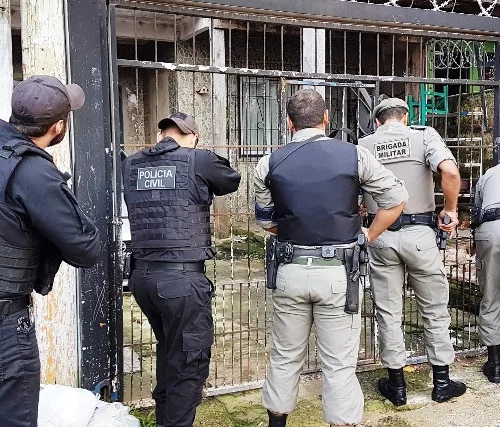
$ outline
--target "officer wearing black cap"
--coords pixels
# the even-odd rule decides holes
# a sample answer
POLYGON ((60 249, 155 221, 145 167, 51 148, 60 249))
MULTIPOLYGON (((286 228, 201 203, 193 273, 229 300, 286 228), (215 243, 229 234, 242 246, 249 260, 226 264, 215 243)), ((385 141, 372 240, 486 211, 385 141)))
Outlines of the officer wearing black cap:
POLYGON ((12 114, 9 123, 0 120, 0 396, 0 425, 12 427, 33 427, 37 426, 38 402, 40 383, 40 362, 30 301, 32 290, 45 294, 50 291, 54 277, 62 260, 76 267, 90 267, 96 262, 100 251, 99 231, 80 209, 66 182, 66 176, 57 169, 45 148, 58 144, 65 136, 69 113, 82 107, 85 97, 82 89, 77 85, 63 85, 57 78, 46 76, 35 76, 15 86, 12 97, 12 114))
MULTIPOLYGON (((375 133, 359 140, 359 145, 368 149, 380 163, 405 182, 409 195, 409 199, 400 218, 375 240, 369 244, 372 289, 377 310, 382 363, 388 370, 388 378, 381 378, 378 383, 379 392, 397 406, 406 404, 406 387, 403 371, 406 361, 405 345, 401 325, 403 308, 402 291, 406 276, 408 285, 414 290, 418 310, 423 320, 424 334, 428 360, 432 365, 434 386, 431 397, 434 401, 443 402, 466 393, 466 387, 463 383, 449 379, 449 365, 454 361, 454 350, 449 336, 450 316, 448 311, 449 287, 444 266, 437 246, 434 226, 452 235, 457 224, 457 201, 460 188, 460 176, 454 157, 434 128, 423 126, 408 126, 408 104, 399 98, 390 98, 383 101, 373 109, 377 127, 375 133), (446 205, 436 218, 433 172, 441 172, 441 181, 446 205), (451 219, 449 225, 444 222, 446 215, 451 219)), ((375 213, 378 205, 367 193, 364 198, 370 219, 375 213)))
POLYGON ((145 149, 126 159, 123 166, 124 197, 128 208, 132 239, 132 268, 129 285, 138 304, 146 315, 158 340, 157 349, 156 386, 152 394, 156 404, 156 421, 158 426, 173 427, 187 427, 193 425, 196 409, 201 401, 203 385, 209 373, 210 353, 214 333, 211 306, 213 285, 205 275, 204 262, 215 255, 211 243, 210 208, 214 195, 220 196, 236 191, 240 181, 240 174, 231 168, 227 160, 206 149, 195 149, 198 139, 198 127, 193 117, 183 113, 177 113, 159 122, 158 144, 153 148, 145 149))

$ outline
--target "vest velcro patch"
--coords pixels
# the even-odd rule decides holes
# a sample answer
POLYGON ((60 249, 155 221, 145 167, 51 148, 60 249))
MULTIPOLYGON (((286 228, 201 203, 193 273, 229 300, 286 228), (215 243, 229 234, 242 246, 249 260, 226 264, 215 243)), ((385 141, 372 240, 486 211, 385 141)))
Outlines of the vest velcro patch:
POLYGON ((161 166, 155 167, 139 168, 137 174, 137 190, 142 190, 175 189, 176 185, 175 175, 176 175, 176 166, 161 166))
POLYGON ((381 162, 388 160, 400 159, 401 158, 409 158, 411 154, 411 148, 409 139, 404 139, 400 140, 387 142, 382 142, 374 144, 374 154, 376 159, 381 162))

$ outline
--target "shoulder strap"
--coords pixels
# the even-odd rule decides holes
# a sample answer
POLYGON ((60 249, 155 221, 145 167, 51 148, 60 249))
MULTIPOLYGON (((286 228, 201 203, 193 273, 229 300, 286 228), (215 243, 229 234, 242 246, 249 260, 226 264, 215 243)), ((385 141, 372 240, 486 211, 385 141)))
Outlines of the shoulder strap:
MULTIPOLYGON (((2 153, 7 154, 8 152, 13 153, 20 157, 27 152, 31 152, 52 161, 52 157, 45 151, 33 144, 22 140, 12 140, 5 144, 2 148, 2 153)), ((8 158, 10 154, 8 155, 1 155, 1 157, 8 158)))
POLYGON ((298 150, 308 144, 317 140, 322 137, 324 136, 320 134, 321 135, 316 135, 309 139, 299 142, 297 146, 291 151, 282 159, 277 163, 273 165, 270 164, 270 168, 266 177, 266 186, 268 183, 268 178, 277 168, 279 166, 290 156, 298 150))

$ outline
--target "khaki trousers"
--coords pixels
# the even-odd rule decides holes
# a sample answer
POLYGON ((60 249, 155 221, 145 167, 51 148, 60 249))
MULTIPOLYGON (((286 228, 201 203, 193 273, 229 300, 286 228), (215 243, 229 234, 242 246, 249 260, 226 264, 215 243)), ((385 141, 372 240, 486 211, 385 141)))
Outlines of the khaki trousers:
POLYGON ((479 332, 484 345, 489 346, 500 345, 500 221, 487 222, 481 225, 477 228, 475 233, 476 251, 476 261, 477 277, 482 295, 479 317, 479 332))
POLYGON ((436 243, 435 231, 426 225, 404 226, 400 231, 387 231, 369 245, 372 290, 377 310, 382 365, 395 370, 404 367, 406 363, 406 352, 402 329, 403 291, 406 272, 408 282, 415 294, 418 311, 423 320, 424 334, 428 360, 433 365, 450 365, 454 359, 454 350, 449 336, 450 316, 447 306, 449 299, 449 286, 441 255, 436 243))
MULTIPOLYGON (((272 334, 272 345, 268 375, 263 388, 263 405, 274 413, 289 413, 295 409, 298 395, 299 379, 306 357, 307 346, 313 321, 316 329, 318 352, 322 363, 323 389, 322 393, 324 417, 326 422, 335 425, 356 424, 362 421, 364 400, 360 386, 355 373, 359 348, 361 319, 360 314, 352 315, 344 313, 347 280, 344 266, 323 266, 288 264, 278 268, 277 289, 273 291, 273 304, 274 310, 272 334)), ((360 302, 363 297, 360 290, 360 302)))

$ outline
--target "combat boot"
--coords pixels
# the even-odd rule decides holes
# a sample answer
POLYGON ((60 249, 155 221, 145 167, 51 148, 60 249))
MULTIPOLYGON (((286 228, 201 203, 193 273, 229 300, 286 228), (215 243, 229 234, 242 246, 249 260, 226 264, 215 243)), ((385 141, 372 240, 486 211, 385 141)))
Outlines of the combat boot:
POLYGON ((500 383, 500 345, 493 346, 487 346, 488 352, 488 358, 487 362, 483 366, 482 370, 484 374, 490 382, 495 383, 500 383))
POLYGON ((450 380, 449 375, 449 366, 440 366, 432 365, 433 373, 433 380, 434 386, 431 397, 435 401, 440 403, 445 402, 455 397, 459 397, 465 393, 467 388, 465 384, 461 382, 450 380))
POLYGON ((268 410, 267 409, 269 420, 269 427, 284 427, 286 426, 287 414, 275 414, 268 410))
POLYGON ((386 398, 390 401, 396 406, 405 405, 407 401, 406 392, 406 382, 405 384, 403 369, 393 369, 387 368, 389 378, 382 378, 378 380, 378 391, 386 398))

